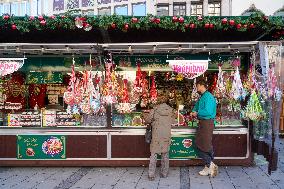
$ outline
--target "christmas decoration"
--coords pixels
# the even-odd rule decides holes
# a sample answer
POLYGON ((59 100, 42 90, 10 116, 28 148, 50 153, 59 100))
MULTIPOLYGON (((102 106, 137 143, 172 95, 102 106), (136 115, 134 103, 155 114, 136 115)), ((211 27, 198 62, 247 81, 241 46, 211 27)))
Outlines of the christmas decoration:
POLYGON ((192 86, 193 90, 192 88, 192 94, 191 95, 192 101, 197 101, 199 97, 199 95, 197 91, 196 79, 195 77, 193 84, 193 88, 192 86))
POLYGON ((158 93, 156 87, 155 79, 153 75, 152 78, 152 82, 150 92, 150 100, 152 104, 156 104, 157 102, 158 93))
POLYGON ((239 69, 240 68, 236 67, 236 70, 234 74, 234 78, 233 80, 231 93, 231 97, 235 99, 235 100, 242 99, 245 97, 245 94, 242 83, 240 76, 239 69))
POLYGON ((79 112, 77 105, 81 103, 82 99, 82 90, 80 86, 79 87, 80 80, 76 78, 75 71, 75 61, 73 57, 73 62, 71 76, 68 88, 66 92, 65 92, 63 96, 65 103, 71 106, 71 110, 73 105, 73 112, 74 114, 78 112, 79 112))
POLYGON ((225 93, 226 89, 225 91, 225 86, 224 82, 223 73, 221 66, 222 65, 217 66, 219 67, 219 71, 218 75, 217 84, 216 88, 214 92, 215 92, 215 96, 218 98, 220 98, 224 97, 225 93))
POLYGON ((250 98, 246 107, 244 111, 242 111, 242 116, 245 118, 247 118, 253 121, 258 121, 266 116, 263 110, 259 101, 259 99, 255 91, 252 91, 250 98))
MULTIPOLYGON (((102 95, 103 102, 105 102, 107 104, 112 104, 117 102, 117 95, 119 90, 119 86, 117 82, 116 76, 114 70, 114 65, 111 58, 109 58, 105 64, 106 66, 106 77, 104 82, 102 86, 102 95)), ((109 56, 111 57, 111 55, 109 56)))
MULTIPOLYGON (((164 30, 180 30, 186 32, 186 24, 194 24, 195 27, 189 27, 192 29, 202 29, 207 24, 217 30, 235 30, 241 32, 254 29, 260 29, 269 32, 272 28, 275 29, 275 37, 283 37, 281 33, 284 27, 284 21, 279 17, 271 17, 267 20, 262 18, 264 16, 257 13, 247 17, 229 17, 225 18, 217 17, 195 17, 191 16, 179 17, 155 17, 151 15, 143 17, 136 18, 124 16, 116 15, 107 16, 85 17, 85 22, 87 23, 95 29, 107 29, 115 22, 117 30, 126 31, 130 28, 134 28, 140 30, 146 30, 158 28, 164 30), (241 26, 247 25, 247 27, 238 27, 241 26)), ((64 15, 60 16, 42 17, 46 22, 46 26, 44 29, 40 23, 43 20, 36 19, 30 20, 30 17, 18 17, 6 15, 0 18, 0 30, 2 31, 12 27, 12 25, 16 25, 19 31, 24 33, 36 30, 57 30, 58 28, 68 30, 73 30, 77 28, 76 20, 76 16, 68 12, 64 15)), ((73 0, 76 5, 77 7, 77 0, 73 0)))

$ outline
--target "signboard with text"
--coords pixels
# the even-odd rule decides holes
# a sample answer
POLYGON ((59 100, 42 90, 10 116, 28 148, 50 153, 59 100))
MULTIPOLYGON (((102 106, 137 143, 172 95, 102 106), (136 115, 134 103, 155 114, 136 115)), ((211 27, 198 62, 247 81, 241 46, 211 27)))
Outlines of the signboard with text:
POLYGON ((17 159, 66 159, 66 151, 65 147, 66 141, 66 136, 58 135, 18 135, 17 138, 17 159))
POLYGON ((195 143, 195 135, 179 135, 177 136, 172 136, 171 141, 171 143, 169 155, 170 159, 193 159, 197 158, 197 153, 196 151, 194 141, 195 143))

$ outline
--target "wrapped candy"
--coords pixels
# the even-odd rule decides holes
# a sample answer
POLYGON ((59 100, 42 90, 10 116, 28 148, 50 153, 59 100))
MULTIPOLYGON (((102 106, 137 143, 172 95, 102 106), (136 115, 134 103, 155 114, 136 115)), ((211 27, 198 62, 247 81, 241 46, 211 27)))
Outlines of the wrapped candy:
POLYGON ((242 111, 242 116, 245 118, 247 118, 253 121, 257 121, 265 117, 265 114, 263 110, 260 102, 258 96, 255 91, 252 91, 250 98, 246 107, 244 111, 242 111))
POLYGON ((196 78, 194 80, 192 94, 191 95, 192 101, 197 101, 199 97, 199 95, 197 91, 196 78))
POLYGON ((154 76, 152 76, 152 83, 150 91, 150 99, 153 104, 156 104, 157 103, 157 99, 158 93, 156 87, 156 85, 154 76))
POLYGON ((236 100, 245 98, 245 94, 242 83, 240 76, 239 70, 237 66, 235 73, 234 74, 233 84, 232 82, 231 97, 234 98, 236 100))
POLYGON ((224 82, 223 74, 224 72, 222 70, 221 65, 219 65, 219 70, 217 82, 217 86, 215 92, 215 96, 218 98, 222 98, 224 95, 226 91, 225 85, 224 82))

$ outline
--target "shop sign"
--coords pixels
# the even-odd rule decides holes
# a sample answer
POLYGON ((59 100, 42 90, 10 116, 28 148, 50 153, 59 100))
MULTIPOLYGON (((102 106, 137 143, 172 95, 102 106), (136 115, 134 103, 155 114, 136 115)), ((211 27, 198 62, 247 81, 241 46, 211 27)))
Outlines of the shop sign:
POLYGON ((18 135, 17 138, 17 159, 66 159, 66 147, 65 149, 66 141, 66 136, 58 135, 18 135))
POLYGON ((4 76, 12 73, 18 70, 24 65, 24 60, 27 58, 0 58, 0 76, 4 76))
POLYGON ((171 141, 171 143, 169 155, 170 159, 193 159, 197 158, 197 155, 195 146, 194 141, 195 143, 195 135, 179 135, 177 136, 172 136, 171 141))
POLYGON ((171 67, 173 71, 184 75, 185 77, 189 79, 193 79, 205 73, 206 70, 207 72, 208 66, 208 61, 210 60, 169 60, 166 62, 169 62, 169 66, 171 67))

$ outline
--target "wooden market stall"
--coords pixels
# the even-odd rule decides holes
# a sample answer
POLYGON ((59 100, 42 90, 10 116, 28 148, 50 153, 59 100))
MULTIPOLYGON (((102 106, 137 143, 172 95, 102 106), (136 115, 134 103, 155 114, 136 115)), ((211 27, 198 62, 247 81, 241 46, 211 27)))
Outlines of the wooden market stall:
MULTIPOLYGON (((170 154, 171 164, 175 166, 197 165, 202 163, 197 157, 194 147, 194 140, 196 121, 187 117, 187 113, 191 110, 194 100, 193 94, 194 80, 190 80, 173 71, 167 61, 172 60, 207 60, 208 70, 202 74, 208 79, 208 83, 214 93, 220 63, 226 73, 236 70, 232 65, 238 61, 242 78, 247 78, 254 53, 258 51, 258 41, 262 39, 279 39, 282 34, 276 37, 274 34, 280 31, 284 24, 275 18, 268 20, 261 16, 219 18, 221 17, 206 17, 202 18, 187 17, 182 21, 177 21, 173 18, 142 17, 137 20, 130 17, 120 17, 116 16, 87 18, 83 19, 69 15, 53 17, 37 18, 30 22, 28 18, 20 18, 16 23, 14 18, 2 18, 0 33, 0 57, 6 58, 25 57, 22 67, 1 79, 1 93, 6 94, 1 113, 0 140, 0 166, 146 166, 150 155, 149 147, 144 138, 145 130, 142 113, 153 105, 149 99, 143 106, 143 95, 129 103, 135 105, 135 110, 126 112, 115 100, 110 102, 108 97, 114 97, 105 95, 103 86, 110 83, 114 86, 119 86, 121 90, 126 89, 130 97, 135 87, 135 81, 140 68, 143 76, 139 78, 148 82, 148 94, 152 88, 159 95, 174 93, 173 107, 188 103, 184 111, 180 113, 172 130, 172 144, 170 154), (84 85, 89 86, 88 76, 92 81, 92 91, 102 95, 91 102, 83 103, 84 94, 79 105, 74 108, 75 97, 70 100, 66 90, 71 86, 77 86, 75 81, 70 83, 75 78, 85 81, 84 85), (112 68, 108 67, 111 53, 112 68), (105 98, 104 103, 95 100, 105 98), (84 106, 89 103, 91 108, 84 106), (272 26, 277 28, 271 30, 272 26)), ((253 138, 253 122, 242 119, 241 111, 248 99, 244 99, 236 104, 220 103, 218 119, 214 134, 213 142, 217 165, 252 165, 254 153, 261 150, 251 148, 258 145, 258 141, 253 138), (232 109, 228 110, 229 105, 232 109)), ((119 100, 126 96, 116 93, 119 100)), ((261 152, 270 157, 271 151, 261 152)), ((89 88, 84 88, 83 93, 88 92, 89 88)))

